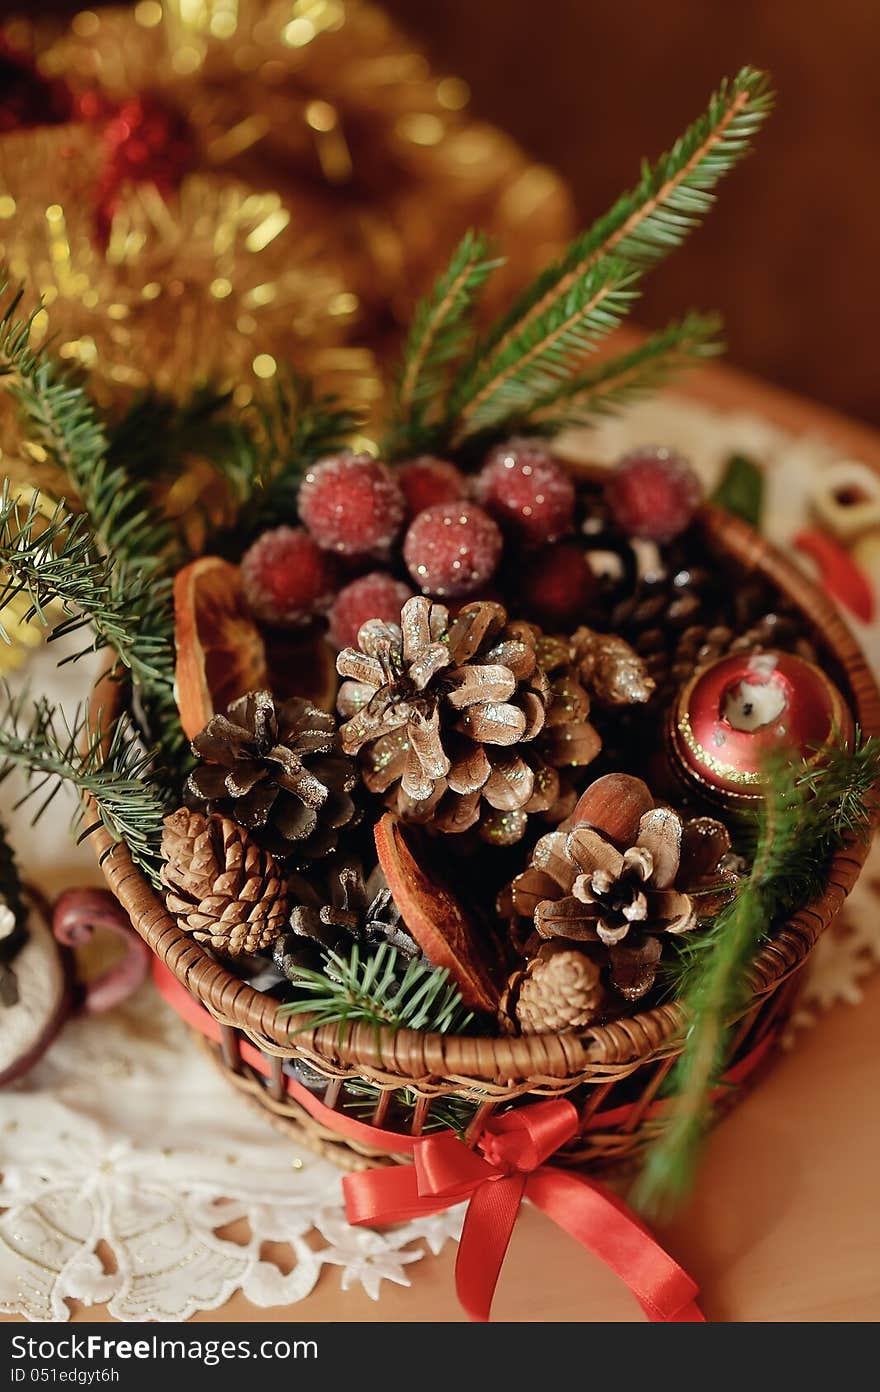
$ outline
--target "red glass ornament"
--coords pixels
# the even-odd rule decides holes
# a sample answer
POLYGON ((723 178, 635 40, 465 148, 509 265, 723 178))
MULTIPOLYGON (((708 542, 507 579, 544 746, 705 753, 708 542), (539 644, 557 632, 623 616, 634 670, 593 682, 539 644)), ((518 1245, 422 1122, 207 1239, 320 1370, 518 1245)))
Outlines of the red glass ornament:
POLYGON ((840 690, 819 667, 793 654, 776 651, 755 651, 727 656, 696 674, 683 688, 671 712, 668 736, 674 770, 690 789, 732 808, 749 807, 759 803, 764 793, 762 769, 769 753, 788 750, 812 763, 818 757, 817 748, 834 736, 850 742, 854 732, 852 715, 840 690))

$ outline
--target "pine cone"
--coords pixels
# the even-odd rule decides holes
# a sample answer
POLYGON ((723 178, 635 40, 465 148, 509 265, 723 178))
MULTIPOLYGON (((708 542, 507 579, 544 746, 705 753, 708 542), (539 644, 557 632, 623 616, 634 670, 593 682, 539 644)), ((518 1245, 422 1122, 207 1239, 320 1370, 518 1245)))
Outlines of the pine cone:
POLYGON ((587 944, 606 963, 610 985, 629 1002, 642 998, 653 985, 665 935, 686 933, 696 926, 699 912, 706 917, 728 898, 734 883, 724 864, 731 842, 724 826, 710 818, 698 818, 686 823, 669 807, 652 807, 640 817, 634 843, 622 852, 600 828, 586 824, 546 835, 537 842, 529 867, 514 879, 501 901, 517 915, 531 918, 540 937, 572 944, 587 944))
POLYGON ((163 863, 160 875, 166 890, 166 905, 183 929, 200 942, 232 957, 257 952, 269 946, 287 926, 288 900, 285 878, 273 854, 260 848, 242 828, 224 816, 207 816, 183 807, 165 819, 162 840, 163 863))
POLYGON ((188 778, 186 789, 189 799, 209 813, 227 815, 252 832, 261 846, 277 855, 302 860, 323 856, 335 847, 338 830, 353 820, 356 808, 350 793, 358 777, 354 761, 342 752, 335 718, 299 696, 276 702, 268 691, 255 691, 233 702, 224 715, 215 715, 192 743, 193 752, 203 761, 188 778))
POLYGON ((403 605, 400 627, 371 620, 359 632, 359 650, 348 648, 339 654, 337 666, 345 681, 340 688, 338 706, 347 720, 340 730, 344 749, 360 755, 363 781, 406 821, 430 822, 435 830, 457 834, 475 826, 487 840, 508 844, 522 837, 530 813, 550 814, 560 801, 560 782, 554 766, 587 764, 599 750, 600 740, 587 719, 589 699, 573 679, 563 692, 554 688, 537 655, 539 631, 526 623, 508 623, 504 608, 488 601, 465 605, 451 623, 446 607, 419 596, 403 605))
POLYGON ((523 1035, 554 1033, 586 1027, 601 1014, 605 995, 600 978, 600 968, 586 953, 576 947, 559 942, 545 942, 512 985, 511 1000, 516 1021, 523 1035))
POLYGON ((306 965, 320 966, 322 949, 348 955, 354 944, 377 945, 387 941, 405 962, 421 956, 420 949, 401 921, 401 915, 378 867, 366 882, 359 866, 346 864, 328 873, 325 883, 316 891, 313 882, 299 898, 310 901, 297 904, 290 913, 289 931, 276 941, 273 955, 276 965, 291 979, 295 979, 298 967, 306 965))

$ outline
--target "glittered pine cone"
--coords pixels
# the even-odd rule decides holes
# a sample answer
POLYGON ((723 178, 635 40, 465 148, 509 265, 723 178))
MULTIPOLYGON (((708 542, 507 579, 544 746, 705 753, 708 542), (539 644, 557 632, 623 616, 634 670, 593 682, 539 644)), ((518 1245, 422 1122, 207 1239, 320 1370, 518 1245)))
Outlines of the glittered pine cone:
POLYGON ((191 745, 201 762, 187 780, 186 790, 189 800, 208 811, 227 815, 252 832, 259 844, 277 855, 306 860, 326 854, 335 847, 339 829, 352 821, 357 810, 350 794, 358 777, 355 762, 342 751, 335 718, 299 696, 277 702, 268 691, 255 691, 233 702, 224 714, 215 715, 191 745))
POLYGON ((165 818, 162 840, 163 863, 160 872, 167 906, 182 929, 217 951, 233 957, 257 952, 270 946, 286 927, 289 907, 285 878, 273 855, 259 847, 244 829, 225 817, 214 815, 206 817, 198 811, 182 808, 165 818))
MULTIPOLYGON (((456 834, 477 826, 483 838, 506 844, 520 839, 532 811, 548 815, 560 802, 560 781, 553 764, 578 762, 577 741, 563 742, 556 726, 572 721, 553 692, 551 681, 537 658, 538 631, 528 624, 509 624, 505 610, 498 603, 478 602, 464 606, 452 621, 446 607, 419 596, 403 605, 400 626, 371 621, 359 631, 359 648, 341 651, 336 664, 344 680, 337 703, 346 720, 340 730, 345 751, 360 755, 362 775, 370 791, 384 795, 387 805, 406 821, 429 822, 435 830, 456 834)), ((583 763, 596 755, 600 741, 590 726, 590 737, 581 753, 583 763)))
POLYGON ((562 1032, 586 1027, 598 1018, 602 1012, 606 994, 601 979, 601 969, 589 955, 575 945, 556 941, 542 943, 524 969, 513 978, 505 1005, 510 1023, 515 1025, 523 1035, 562 1032))
POLYGON ((690 932, 702 917, 709 917, 733 893, 734 877, 726 866, 731 843, 725 827, 712 818, 697 818, 686 823, 669 807, 648 807, 641 815, 632 845, 621 846, 595 825, 577 825, 567 832, 552 832, 537 841, 529 867, 515 878, 502 898, 516 915, 532 918, 539 936, 572 944, 592 944, 606 962, 610 985, 627 1001, 639 1000, 653 986, 665 936, 690 932))
POLYGON ((571 662, 579 680, 603 705, 614 707, 646 703, 655 692, 655 683, 649 674, 646 665, 629 643, 617 635, 600 633, 582 625, 572 636, 570 643, 571 662))
POLYGON ((291 910, 288 931, 276 941, 273 954, 276 965, 292 980, 296 978, 300 966, 320 967, 324 950, 348 955, 355 943, 374 948, 384 942, 389 944, 404 962, 421 956, 421 950, 402 922, 401 915, 378 867, 366 880, 360 866, 348 863, 334 866, 318 886, 312 877, 301 885, 297 876, 290 883, 291 895, 299 900, 291 910))

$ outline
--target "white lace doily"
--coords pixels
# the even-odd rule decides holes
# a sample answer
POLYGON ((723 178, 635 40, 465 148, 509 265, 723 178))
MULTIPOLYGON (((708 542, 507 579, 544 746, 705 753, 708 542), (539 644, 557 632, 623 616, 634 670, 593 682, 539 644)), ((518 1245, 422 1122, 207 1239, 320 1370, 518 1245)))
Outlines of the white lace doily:
MULTIPOLYGON (((297 1150, 226 1083, 150 986, 114 1015, 71 1022, 36 1069, 3 1094, 0 1131, 0 1309, 36 1320, 67 1320, 70 1300, 105 1304, 118 1320, 179 1319, 220 1307, 236 1290, 261 1307, 291 1304, 307 1295, 326 1266, 337 1266, 343 1291, 358 1283, 377 1298, 383 1279, 409 1285, 408 1269, 427 1249, 437 1253, 460 1226, 460 1209, 380 1234, 350 1228, 344 1220, 338 1169, 297 1150), (245 1246, 223 1238, 222 1230, 236 1220, 245 1220, 250 1236, 245 1246), (285 1269, 260 1256, 266 1241, 287 1247, 285 1269)), ((724 414, 669 396, 631 409, 625 419, 607 421, 588 437, 587 454, 608 460, 637 443, 665 442, 687 453, 711 486, 732 450, 746 452, 768 466, 766 530, 784 545, 804 522, 807 497, 821 470, 838 457, 821 439, 793 437, 746 413, 724 414)), ((840 1001, 858 1003, 862 978, 880 962, 880 853, 876 847, 838 928, 824 939, 811 960, 809 980, 794 1024, 810 1024, 818 1012, 840 1001)), ((89 847, 73 848, 65 834, 71 803, 60 797, 35 836, 22 814, 13 821, 13 839, 24 872, 50 895, 72 883, 100 882, 89 847)), ((37 652, 27 671, 35 686, 55 701, 86 693, 94 664, 56 670, 52 649, 37 652)), ((880 634, 853 623, 875 662, 880 664, 880 634)))

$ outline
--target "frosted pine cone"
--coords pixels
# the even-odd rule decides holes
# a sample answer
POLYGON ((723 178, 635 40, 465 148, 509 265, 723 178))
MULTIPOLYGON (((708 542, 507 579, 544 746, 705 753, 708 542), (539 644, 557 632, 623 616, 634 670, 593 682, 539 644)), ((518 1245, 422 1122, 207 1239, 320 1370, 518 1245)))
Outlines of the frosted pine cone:
POLYGON ((166 904, 181 928, 199 941, 229 956, 254 953, 268 947, 286 929, 289 906, 285 879, 273 854, 260 848, 244 829, 222 815, 206 816, 183 807, 165 819, 162 840, 163 863, 160 876, 166 891, 166 904))
MULTIPOLYGON (((430 823, 441 832, 462 832, 476 825, 486 839, 508 843, 521 838, 530 812, 550 813, 559 796, 559 780, 539 738, 563 714, 537 656, 538 631, 526 624, 509 624, 505 610, 497 603, 477 602, 464 606, 453 621, 444 606, 417 596, 403 606, 400 626, 370 621, 359 631, 359 647, 341 651, 336 666, 345 680, 339 692, 339 711, 347 719, 340 731, 344 750, 359 754, 365 784, 405 820, 430 823)), ((599 741, 591 726, 584 763, 598 751, 599 741)), ((576 741, 564 746, 564 762, 578 762, 576 741)), ((554 730, 553 747, 563 748, 554 730)))

